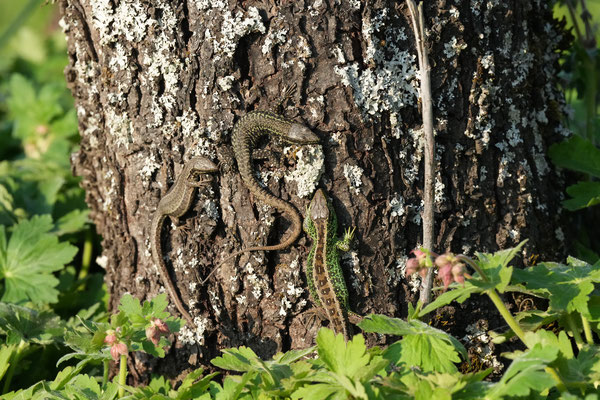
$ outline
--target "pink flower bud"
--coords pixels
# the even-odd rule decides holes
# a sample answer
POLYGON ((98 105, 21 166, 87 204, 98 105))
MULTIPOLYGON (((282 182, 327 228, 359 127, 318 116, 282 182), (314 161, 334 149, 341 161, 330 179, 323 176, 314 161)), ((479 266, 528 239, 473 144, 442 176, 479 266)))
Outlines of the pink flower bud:
POLYGON ((120 342, 112 345, 110 352, 113 359, 113 360, 117 361, 121 355, 126 355, 128 352, 127 346, 124 343, 120 342))
POLYGON ((107 343, 109 346, 114 344, 117 340, 117 338, 114 330, 109 330, 106 332, 107 334, 104 340, 104 343, 107 343))
POLYGON ((156 318, 152 321, 152 324, 157 327, 158 331, 166 335, 170 333, 170 330, 165 322, 160 319, 156 318))
POLYGON ((445 290, 449 286, 453 279, 452 270, 452 264, 449 264, 449 263, 438 269, 440 270, 438 272, 438 277, 441 279, 445 290))
POLYGON ((411 258, 407 260, 406 265, 405 275, 408 276, 412 275, 419 270, 419 264, 417 259, 415 258, 411 258))
POLYGON ((146 334, 146 338, 152 342, 155 346, 158 345, 160 338, 161 334, 158 329, 154 326, 149 326, 151 327, 146 328, 145 332, 146 334))
POLYGON ((451 271, 455 282, 459 283, 464 285, 465 279, 464 280, 465 270, 465 265, 462 263, 458 263, 453 266, 451 271))

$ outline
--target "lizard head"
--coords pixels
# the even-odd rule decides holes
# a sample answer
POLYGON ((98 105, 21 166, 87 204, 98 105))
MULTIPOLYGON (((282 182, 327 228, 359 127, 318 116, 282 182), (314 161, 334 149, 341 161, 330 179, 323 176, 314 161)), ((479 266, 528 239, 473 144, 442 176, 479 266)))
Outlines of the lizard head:
POLYGON ((309 217, 313 220, 321 219, 328 220, 330 214, 328 202, 327 198, 323 189, 318 189, 313 197, 309 206, 309 217))
POLYGON ((189 165, 191 171, 202 173, 218 172, 218 166, 207 158, 199 156, 197 156, 190 159, 187 164, 189 165))
POLYGON ((288 133, 284 138, 288 142, 296 144, 315 144, 319 142, 319 138, 307 127, 301 124, 296 123, 292 123, 290 129, 288 133))

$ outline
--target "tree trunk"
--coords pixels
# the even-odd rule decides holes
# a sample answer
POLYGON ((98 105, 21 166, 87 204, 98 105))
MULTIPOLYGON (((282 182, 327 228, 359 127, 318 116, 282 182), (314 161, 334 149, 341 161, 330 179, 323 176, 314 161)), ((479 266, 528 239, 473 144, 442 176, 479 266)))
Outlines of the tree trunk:
MULTIPOLYGON (((422 179, 422 123, 419 108, 415 41, 404 2, 378 0, 252 1, 120 1, 62 0, 63 26, 68 38, 70 62, 65 73, 78 109, 81 149, 72 157, 74 173, 81 176, 94 222, 103 238, 103 262, 113 310, 125 292, 146 300, 165 290, 150 253, 150 221, 158 203, 188 159, 199 154, 221 163, 221 172, 196 197, 190 211, 181 219, 191 229, 175 231, 169 222, 162 231, 163 255, 183 303, 200 324, 196 332, 185 327, 160 369, 174 377, 185 368, 205 365, 225 347, 247 345, 264 358, 292 348, 311 346, 318 328, 327 323, 307 316, 313 299, 309 298, 303 267, 312 242, 304 235, 289 249, 277 252, 246 254, 222 266, 204 286, 200 283, 227 254, 249 246, 279 243, 290 233, 289 217, 253 198, 239 176, 231 150, 230 137, 235 122, 251 110, 274 110, 287 86, 297 83, 298 89, 284 106, 284 115, 311 128, 321 138, 321 145, 291 146, 269 138, 263 145, 269 156, 254 164, 269 191, 304 212, 317 185, 331 195, 339 220, 339 235, 346 227, 357 226, 352 251, 342 259, 352 310, 362 315, 375 312, 404 318, 408 304, 417 298, 415 283, 402 276, 407 256, 421 241, 422 179)), ((559 197, 564 185, 545 156, 548 145, 561 139, 565 130, 560 124, 563 101, 555 81, 561 34, 545 2, 498 1, 440 2, 425 2, 425 24, 430 57, 436 137, 437 178, 435 192, 436 251, 472 252, 505 249, 529 238, 523 262, 536 255, 546 259, 564 256, 559 197)), ((460 307, 466 311, 449 318, 457 336, 470 324, 486 318, 492 328, 500 322, 482 299, 460 307)), ((139 357, 134 365, 140 379, 146 379, 154 367, 139 357)), ((369 344, 385 344, 384 339, 372 336, 369 344)))

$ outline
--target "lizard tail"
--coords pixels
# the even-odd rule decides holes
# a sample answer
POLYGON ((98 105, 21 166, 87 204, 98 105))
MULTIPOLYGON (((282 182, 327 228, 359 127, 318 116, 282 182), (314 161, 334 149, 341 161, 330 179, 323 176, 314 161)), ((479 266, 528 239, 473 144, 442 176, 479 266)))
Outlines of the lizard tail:
POLYGON ((166 216, 157 212, 153 217, 151 223, 152 230, 155 236, 150 240, 152 257, 154 262, 159 268, 160 275, 172 301, 178 310, 193 328, 196 326, 192 317, 189 312, 185 309, 172 281, 171 281, 169 273, 165 264, 162 258, 162 251, 160 235, 162 226, 166 216))
POLYGON ((293 205, 280 199, 269 193, 254 181, 252 182, 245 182, 248 187, 252 186, 251 192, 258 198, 264 202, 277 208, 284 211, 290 218, 292 223, 292 230, 286 240, 275 245, 255 246, 249 247, 235 252, 221 261, 207 276, 202 283, 204 284, 213 274, 217 270, 224 264, 242 254, 254 251, 271 251, 280 250, 288 247, 295 242, 301 233, 302 229, 302 225, 301 216, 293 205))

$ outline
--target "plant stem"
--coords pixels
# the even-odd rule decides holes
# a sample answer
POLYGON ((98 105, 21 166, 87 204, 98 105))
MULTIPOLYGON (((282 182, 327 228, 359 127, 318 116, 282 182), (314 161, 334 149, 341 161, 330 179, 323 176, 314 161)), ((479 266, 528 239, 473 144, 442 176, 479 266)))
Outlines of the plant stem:
POLYGON ((462 255, 458 255, 457 258, 462 261, 468 264, 478 273, 485 282, 489 282, 489 278, 487 276, 477 263, 469 257, 462 255))
POLYGON ((578 349, 581 349, 583 345, 583 340, 581 336, 578 328, 571 314, 570 313, 566 315, 567 322, 570 328, 576 343, 578 349))
POLYGON ((7 393, 9 390, 13 375, 15 370, 19 364, 21 358, 24 350, 28 345, 23 339, 21 341, 14 351, 10 358, 10 366, 6 374, 3 388, 2 393, 7 393))
POLYGON ((552 376, 552 377, 556 382, 556 387, 559 392, 564 393, 567 389, 564 383, 559 375, 555 369, 550 367, 545 367, 545 371, 552 376))
MULTIPOLYGON (((424 192, 423 199, 424 205, 422 217, 423 221, 423 247, 433 251, 434 247, 434 204, 435 142, 433 130, 433 119, 430 68, 425 39, 423 2, 419 3, 418 8, 413 0, 406 0, 412 20, 420 71, 420 88, 421 108, 423 123, 423 129, 425 141, 424 146, 424 192)), ((426 277, 422 282, 420 294, 420 300, 423 305, 430 303, 433 277, 433 269, 429 269, 426 277)))
POLYGON ((509 326, 524 344, 528 347, 525 338, 525 333, 517 322, 513 317, 504 304, 495 289, 490 289, 485 292, 490 298, 498 310, 509 326))
POLYGON ((102 388, 105 389, 108 381, 109 369, 109 360, 104 360, 103 363, 103 371, 102 388))
POLYGON ((91 229, 87 229, 85 233, 85 238, 82 257, 82 265, 81 269, 79 273, 79 279, 85 278, 88 274, 91 263, 92 251, 93 248, 92 243, 92 234, 91 229))
POLYGON ((127 374, 127 355, 124 354, 120 356, 120 362, 119 379, 118 384, 119 382, 118 397, 120 398, 124 397, 125 393, 125 389, 127 374))
POLYGON ((582 324, 587 343, 591 345, 595 344, 594 343, 592 332, 589 322, 585 316, 581 315, 582 324))

